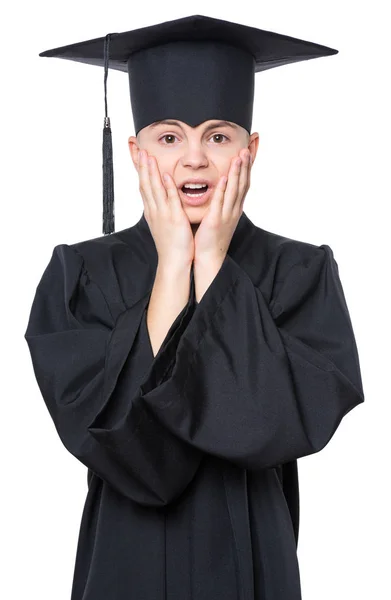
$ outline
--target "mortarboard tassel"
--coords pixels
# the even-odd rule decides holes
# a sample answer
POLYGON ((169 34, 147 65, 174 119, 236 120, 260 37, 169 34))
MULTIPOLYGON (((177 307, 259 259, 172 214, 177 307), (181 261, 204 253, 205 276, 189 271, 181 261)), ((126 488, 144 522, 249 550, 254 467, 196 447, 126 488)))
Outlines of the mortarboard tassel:
POLYGON ((102 143, 103 158, 103 234, 107 235, 114 232, 114 185, 113 162, 112 137, 110 123, 110 119, 107 114, 107 80, 109 56, 109 49, 110 33, 105 36, 104 49, 104 80, 105 102, 105 113, 103 133, 103 145, 102 143))

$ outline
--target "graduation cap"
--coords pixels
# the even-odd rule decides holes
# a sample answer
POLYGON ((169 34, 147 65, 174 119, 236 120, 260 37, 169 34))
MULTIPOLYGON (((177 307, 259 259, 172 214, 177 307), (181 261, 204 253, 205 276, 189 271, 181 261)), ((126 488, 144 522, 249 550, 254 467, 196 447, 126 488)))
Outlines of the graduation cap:
POLYGON ((292 63, 339 53, 335 49, 288 36, 232 22, 201 15, 194 15, 120 33, 110 33, 102 37, 41 52, 39 56, 61 58, 104 67, 105 112, 103 134, 103 231, 104 235, 114 233, 114 184, 111 128, 107 110, 107 75, 110 68, 128 73, 135 135, 143 128, 159 120, 174 118, 194 127, 209 119, 228 120, 241 126, 251 133, 255 73, 292 63))

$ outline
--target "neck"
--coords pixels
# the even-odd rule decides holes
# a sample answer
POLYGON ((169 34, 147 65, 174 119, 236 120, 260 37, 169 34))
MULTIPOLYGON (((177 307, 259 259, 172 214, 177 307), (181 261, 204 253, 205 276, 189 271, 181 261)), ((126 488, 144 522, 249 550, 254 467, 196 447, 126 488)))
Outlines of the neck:
POLYGON ((194 236, 199 226, 199 223, 193 223, 195 224, 191 224, 191 227, 193 235, 194 236))

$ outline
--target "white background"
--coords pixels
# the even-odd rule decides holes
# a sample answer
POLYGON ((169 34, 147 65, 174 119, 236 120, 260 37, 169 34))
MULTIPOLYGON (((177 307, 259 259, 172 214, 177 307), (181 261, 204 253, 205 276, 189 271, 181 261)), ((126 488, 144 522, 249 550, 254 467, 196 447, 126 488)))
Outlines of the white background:
MULTIPOLYGON (((291 0, 231 5, 217 2, 165 2, 159 7, 147 2, 38 2, 17 2, 2 15, 2 52, 3 64, 1 150, 3 313, 2 471, 1 520, 2 571, 0 596, 5 599, 69 600, 79 526, 87 488, 86 469, 62 445, 35 382, 24 333, 35 288, 55 246, 101 236, 102 175, 101 152, 104 107, 103 68, 54 58, 39 58, 39 51, 195 14, 225 19, 338 48, 338 54, 257 73, 252 130, 260 134, 260 144, 244 209, 251 221, 267 230, 315 244, 330 244, 337 262, 358 344, 366 402, 347 415, 330 443, 321 453, 300 459, 301 512, 299 550, 303 600, 390 599, 390 552, 389 433, 390 429, 389 222, 385 214, 390 202, 390 164, 389 23, 380 2, 291 0)), ((132 225, 141 217, 143 205, 126 141, 134 133, 127 74, 109 70, 108 103, 113 133, 115 169, 116 231, 132 225)))

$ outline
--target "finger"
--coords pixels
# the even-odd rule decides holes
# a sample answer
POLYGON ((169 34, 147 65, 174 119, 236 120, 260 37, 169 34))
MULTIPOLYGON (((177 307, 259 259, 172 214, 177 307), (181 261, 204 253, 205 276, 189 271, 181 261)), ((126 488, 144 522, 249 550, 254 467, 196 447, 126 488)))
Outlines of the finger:
POLYGON ((168 204, 173 213, 177 215, 183 210, 181 200, 175 183, 172 177, 168 173, 164 173, 163 178, 164 184, 166 191, 168 204))
POLYGON ((152 194, 158 208, 165 207, 167 204, 167 193, 162 181, 159 168, 155 157, 150 155, 147 160, 148 170, 148 174, 150 182, 152 194))
POLYGON ((243 197, 241 203, 241 211, 243 208, 243 206, 245 198, 250 187, 251 181, 251 171, 253 163, 253 161, 251 153, 250 152, 249 159, 247 173, 247 184, 244 196, 243 197))
POLYGON ((210 212, 212 216, 218 216, 220 221, 225 200, 225 195, 228 178, 227 176, 222 176, 219 181, 214 191, 211 202, 210 207, 210 212))
POLYGON ((244 202, 245 197, 249 188, 250 164, 250 153, 247 149, 246 153, 242 153, 242 162, 240 175, 239 180, 237 202, 240 209, 244 202))
POLYGON ((139 159, 139 190, 142 196, 144 203, 145 207, 147 211, 151 210, 156 209, 156 204, 155 200, 153 196, 151 184, 148 171, 148 166, 147 162, 148 154, 146 150, 140 150, 139 159))
POLYGON ((228 217, 232 212, 237 198, 239 181, 241 165, 241 159, 239 156, 235 156, 232 160, 228 176, 227 188, 226 188, 224 200, 224 211, 228 217))

